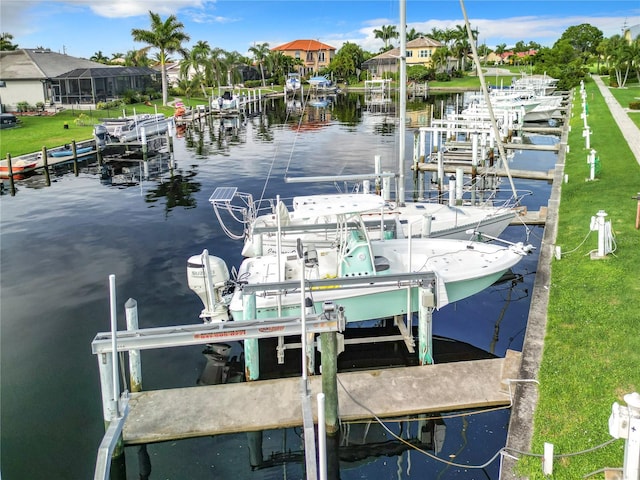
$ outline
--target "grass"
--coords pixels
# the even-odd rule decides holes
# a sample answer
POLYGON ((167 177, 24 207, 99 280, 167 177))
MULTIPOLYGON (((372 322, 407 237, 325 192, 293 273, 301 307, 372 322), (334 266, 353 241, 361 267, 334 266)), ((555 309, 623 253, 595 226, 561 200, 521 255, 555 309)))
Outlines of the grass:
MULTIPOLYGON (((93 138, 93 125, 100 122, 100 118, 122 116, 123 109, 112 110, 93 110, 89 111, 73 110, 64 110, 54 115, 32 116, 19 116, 20 126, 16 128, 0 130, 0 159, 5 158, 8 152, 14 157, 21 155, 38 151, 44 146, 51 148, 69 143, 73 140, 79 141, 93 138), (78 120, 83 113, 86 117, 78 120), (63 128, 66 123, 68 128, 63 128)), ((132 115, 135 107, 136 113, 154 113, 157 107, 159 113, 173 115, 174 107, 162 107, 157 101, 149 106, 144 104, 128 105, 125 109, 126 115, 132 115)), ((194 105, 207 101, 203 99, 192 98, 188 103, 194 105)))
MULTIPOLYGON (((628 82, 624 88, 610 88, 610 90, 614 96, 624 108, 628 108, 631 102, 640 102, 640 83, 628 82)), ((629 111, 629 116, 639 128, 640 126, 640 110, 629 111)), ((604 76, 603 80, 607 83, 608 78, 604 76)))
MULTIPOLYGON (((596 85, 589 80, 586 85, 589 110, 588 123, 592 130, 591 147, 597 151, 602 168, 595 181, 585 181, 589 174, 582 128, 580 97, 575 95, 565 172, 570 180, 562 186, 557 242, 564 252, 561 260, 555 260, 552 266, 548 319, 543 358, 539 375, 539 401, 534 417, 533 452, 542 453, 544 442, 554 443, 556 455, 579 452, 601 444, 613 438, 608 434, 608 422, 613 401, 624 404, 623 398, 625 394, 640 390, 640 336, 638 332, 640 305, 640 231, 635 229, 637 201, 632 199, 640 190, 640 167, 615 123, 596 85), (615 252, 603 260, 590 260, 589 251, 597 249, 597 232, 589 232, 590 218, 600 210, 604 210, 615 234, 615 252)), ((588 474, 605 467, 621 467, 623 463, 624 440, 620 440, 604 448, 588 453, 555 460, 553 478, 557 480, 582 478, 588 474)), ((518 464, 519 472, 533 480, 544 478, 539 458, 526 457, 518 464)), ((604 478, 602 474, 590 478, 604 478)))

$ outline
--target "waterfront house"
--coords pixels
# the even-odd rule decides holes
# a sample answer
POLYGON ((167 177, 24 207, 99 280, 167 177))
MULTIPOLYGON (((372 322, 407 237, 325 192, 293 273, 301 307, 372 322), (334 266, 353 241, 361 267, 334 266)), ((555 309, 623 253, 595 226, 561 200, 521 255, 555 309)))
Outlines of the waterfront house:
POLYGON ((303 77, 314 75, 321 71, 323 68, 327 67, 335 55, 336 48, 315 40, 303 39, 305 40, 297 40, 272 48, 272 51, 281 52, 285 55, 302 61, 302 65, 296 66, 296 71, 303 77))
MULTIPOLYGON (((428 67, 432 66, 432 58, 437 49, 443 47, 443 43, 428 37, 421 37, 407 42, 406 53, 407 57, 406 61, 407 67, 418 65, 428 67)), ((397 73, 400 48, 394 48, 364 62, 362 68, 368 70, 373 78, 380 78, 384 77, 385 73, 397 73)))
POLYGON ((19 103, 26 103, 32 106, 42 104, 47 108, 94 108, 98 102, 120 98, 128 90, 143 91, 159 80, 158 71, 145 67, 130 67, 106 65, 88 60, 54 52, 48 49, 21 49, 13 51, 0 51, 0 62, 0 101, 3 111, 16 111, 19 103))

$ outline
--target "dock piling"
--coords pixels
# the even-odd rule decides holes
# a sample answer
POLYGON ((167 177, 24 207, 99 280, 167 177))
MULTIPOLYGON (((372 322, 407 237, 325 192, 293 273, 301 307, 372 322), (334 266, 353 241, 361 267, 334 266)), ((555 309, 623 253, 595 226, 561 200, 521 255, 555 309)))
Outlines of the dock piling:
POLYGON ((75 140, 72 140, 71 146, 72 152, 72 156, 74 171, 74 175, 77 177, 79 174, 79 170, 77 152, 77 146, 75 140))
POLYGON ((432 287, 425 288, 421 287, 419 290, 419 325, 418 329, 419 343, 419 359, 420 365, 434 364, 433 356, 432 337, 432 318, 435 307, 435 299, 432 287))
POLYGON ((11 196, 15 196, 15 181, 13 177, 12 162, 11 154, 7 152, 6 159, 7 157, 8 177, 9 179, 11 196))
POLYGON ((48 168, 48 151, 46 146, 43 146, 42 149, 41 153, 43 165, 43 171, 45 175, 45 178, 46 186, 51 186, 50 175, 48 168))
POLYGON ((325 396, 325 417, 326 433, 331 436, 337 434, 339 430, 338 403, 337 378, 337 336, 336 332, 320 333, 321 341, 321 355, 322 363, 321 367, 322 381, 322 390, 325 396))
MULTIPOLYGON (((258 339, 245 339, 244 342, 245 370, 245 377, 247 381, 257 380, 259 377, 259 344, 258 339)), ((256 310, 256 293, 243 296, 244 302, 244 309, 246 320, 252 320, 257 317, 256 310)))
MULTIPOLYGON (((138 392, 142 391, 141 366, 139 350, 131 350, 129 353, 130 388, 130 392, 138 392)), ((125 304, 125 311, 127 327, 127 331, 138 330, 138 318, 137 301, 131 298, 129 298, 125 304)))

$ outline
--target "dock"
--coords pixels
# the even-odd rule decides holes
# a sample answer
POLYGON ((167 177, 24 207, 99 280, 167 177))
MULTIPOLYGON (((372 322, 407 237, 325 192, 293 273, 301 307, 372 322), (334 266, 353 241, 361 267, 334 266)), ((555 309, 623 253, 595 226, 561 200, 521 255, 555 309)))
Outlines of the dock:
MULTIPOLYGON (((123 429, 124 445, 142 444, 236 432, 258 431, 299 426, 303 425, 302 410, 300 404, 300 377, 150 391, 132 394, 130 400, 130 412, 123 429)), ((517 378, 521 353, 509 350, 504 358, 338 373, 338 391, 340 420, 347 421, 372 418, 371 411, 380 418, 423 413, 508 406, 511 402, 509 379, 517 378)), ((314 421, 317 422, 316 396, 322 390, 322 376, 309 376, 310 389, 313 400, 314 421)))
MULTIPOLYGON (((513 169, 509 169, 509 173, 512 178, 520 178, 524 179, 552 181, 554 177, 554 170, 542 171, 525 170, 513 169)), ((505 177, 509 176, 506 169, 502 168, 488 167, 476 167, 476 175, 496 175, 501 177, 505 177)), ((463 168, 464 174, 468 175, 472 173, 472 169, 471 165, 449 164, 451 165, 444 165, 444 172, 450 174, 456 173, 457 168, 463 168)), ((428 162, 416 163, 418 171, 431 172, 438 172, 438 166, 436 163, 428 162)), ((414 164, 414 169, 416 168, 414 164)))

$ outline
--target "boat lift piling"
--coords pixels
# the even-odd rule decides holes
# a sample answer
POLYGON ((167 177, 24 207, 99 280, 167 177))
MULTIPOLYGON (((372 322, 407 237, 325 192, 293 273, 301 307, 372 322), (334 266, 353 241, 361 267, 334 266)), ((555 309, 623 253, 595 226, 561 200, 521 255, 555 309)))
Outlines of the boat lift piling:
POLYGON ((45 176, 45 180, 46 186, 51 186, 50 174, 48 166, 48 150, 46 146, 43 146, 41 151, 41 155, 43 163, 43 171, 45 176))
POLYGON ((13 177, 12 157, 10 153, 7 153, 6 155, 8 171, 8 175, 10 186, 10 190, 11 196, 15 196, 16 191, 15 186, 15 181, 13 177))

